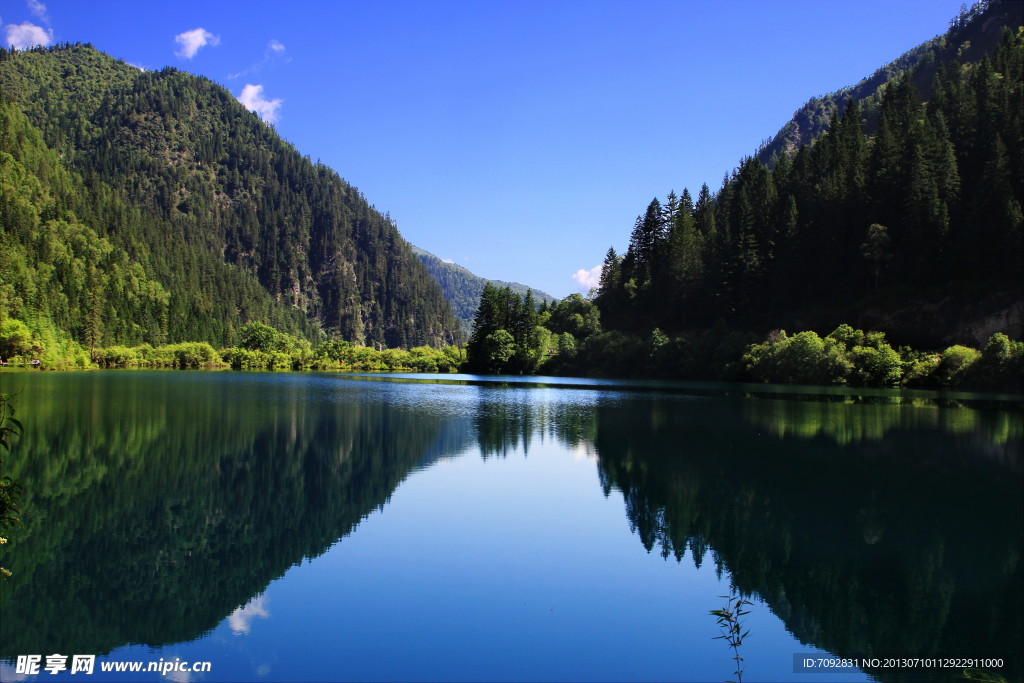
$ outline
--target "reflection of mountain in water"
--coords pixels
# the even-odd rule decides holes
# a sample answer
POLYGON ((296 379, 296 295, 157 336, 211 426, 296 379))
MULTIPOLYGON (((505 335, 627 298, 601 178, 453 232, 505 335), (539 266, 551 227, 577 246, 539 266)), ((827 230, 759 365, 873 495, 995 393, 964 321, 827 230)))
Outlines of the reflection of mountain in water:
MULTIPOLYGON (((968 656, 985 654, 1005 657, 1014 677, 1022 673, 1018 648, 1022 638, 1021 493, 1021 440, 1019 414, 972 412, 955 416, 913 407, 770 401, 639 402, 599 406, 595 416, 600 475, 606 487, 622 490, 630 523, 646 547, 680 559, 688 552, 698 564, 707 549, 743 592, 758 593, 801 641, 844 656, 968 656)), ((885 680, 935 680, 937 671, 920 671, 921 678, 891 670, 870 672, 885 680)), ((950 680, 960 679, 960 669, 947 672, 950 680)))
POLYGON ((193 639, 212 628, 298 562, 321 554, 387 500, 409 471, 471 445, 471 421, 375 400, 317 400, 294 385, 277 387, 274 395, 228 394, 213 380, 206 386, 173 381, 117 382, 105 377, 82 384, 73 402, 95 412, 86 418, 27 396, 18 410, 33 417, 19 460, 27 467, 17 475, 32 484, 24 507, 33 511, 9 564, 15 573, 4 594, 2 657, 31 652, 105 652, 131 642, 156 646, 193 639))
MULTIPOLYGON (((259 596, 269 583, 305 558, 318 556, 382 505, 410 472, 478 445, 484 458, 499 456, 549 438, 599 454, 598 474, 605 491, 622 490, 629 522, 647 549, 700 563, 707 552, 744 592, 756 592, 803 642, 843 655, 1006 656, 1019 677, 1021 660, 1010 657, 1021 637, 1021 425, 1019 414, 996 410, 943 409, 924 403, 786 401, 732 397, 689 398, 664 394, 483 386, 447 391, 423 384, 355 383, 305 377, 203 373, 98 373, 45 378, 18 402, 19 414, 32 417, 13 473, 28 483, 26 526, 6 564, 16 572, 4 590, 2 657, 35 652, 106 652, 128 643, 159 645, 194 639, 227 618, 236 631, 267 612, 259 596)), ((891 672, 875 672, 886 680, 900 680, 891 672)))

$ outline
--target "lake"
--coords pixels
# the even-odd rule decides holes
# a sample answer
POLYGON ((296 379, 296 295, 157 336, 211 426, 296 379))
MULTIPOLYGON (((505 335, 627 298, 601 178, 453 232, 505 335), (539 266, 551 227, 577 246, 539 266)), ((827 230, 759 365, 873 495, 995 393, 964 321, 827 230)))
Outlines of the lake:
POLYGON ((6 467, 24 483, 23 526, 13 532, 0 561, 15 574, 0 590, 0 680, 403 681, 723 681, 735 679, 733 654, 711 613, 731 592, 751 600, 740 651, 744 681, 963 680, 964 661, 896 666, 885 658, 993 658, 1006 681, 1022 676, 1022 436, 1021 397, 818 388, 523 378, 163 371, 0 374, 0 390, 11 394, 26 431, 6 467), (138 662, 210 662, 206 672, 103 673, 100 666, 138 662), (796 662, 835 655, 868 664, 822 677, 801 671, 796 662), (45 671, 48 655, 96 654, 94 674, 71 673, 72 659, 54 658, 56 675, 45 671), (24 674, 29 655, 40 655, 38 675, 24 674))

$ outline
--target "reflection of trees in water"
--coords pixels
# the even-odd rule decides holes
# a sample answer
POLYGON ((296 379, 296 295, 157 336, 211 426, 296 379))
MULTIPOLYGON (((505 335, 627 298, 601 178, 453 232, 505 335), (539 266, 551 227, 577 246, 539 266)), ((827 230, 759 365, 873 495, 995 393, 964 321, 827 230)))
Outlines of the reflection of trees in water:
POLYGON ((600 485, 623 492, 629 523, 647 549, 700 564, 707 554, 747 592, 757 592, 802 640, 842 654, 964 654, 992 643, 997 651, 1020 636, 1020 425, 996 412, 956 416, 924 406, 823 404, 731 398, 701 399, 574 390, 459 389, 460 405, 441 409, 404 390, 382 396, 377 382, 336 397, 329 382, 319 396, 305 381, 236 376, 224 387, 213 374, 164 373, 144 382, 112 381, 109 375, 63 376, 46 392, 24 392, 24 414, 32 416, 13 475, 31 483, 4 609, 3 655, 52 651, 105 652, 131 641, 158 645, 195 638, 229 615, 303 558, 319 555, 385 502, 409 471, 478 443, 483 457, 501 456, 548 439, 598 452, 600 485))
POLYGON ((25 443, 23 478, 33 482, 26 529, 19 541, 4 611, 3 657, 28 652, 105 652, 133 641, 155 646, 192 639, 210 629, 295 564, 322 553, 386 500, 412 468, 468 447, 471 437, 468 421, 442 420, 407 407, 398 410, 381 401, 314 401, 298 386, 276 388, 273 397, 255 393, 226 397, 221 388, 162 382, 98 382, 85 387, 74 401, 94 413, 82 421, 51 400, 38 400, 25 443))
MULTIPOLYGON (((484 459, 494 456, 504 457, 520 448, 527 454, 534 439, 541 441, 554 438, 563 444, 574 447, 593 442, 592 402, 578 400, 538 401, 538 389, 501 389, 485 388, 480 390, 479 401, 474 418, 479 448, 484 459)), ((566 392, 558 392, 563 399, 566 392)))
POLYGON ((950 435, 969 436, 974 442, 974 452, 993 458, 1021 472, 1020 450, 1006 447, 1013 442, 1019 443, 1024 435, 1024 424, 1019 410, 979 410, 968 408, 949 409, 923 399, 901 401, 897 403, 862 402, 849 398, 842 401, 756 400, 743 402, 743 415, 747 422, 763 428, 773 436, 807 438, 826 437, 841 445, 882 440, 890 432, 911 430, 936 431, 950 435))
MULTIPOLYGON (((646 547, 680 559, 689 551, 697 563, 709 547, 714 560, 743 591, 759 593, 793 633, 804 642, 846 656, 892 655, 939 656, 999 653, 1019 676, 1021 664, 1015 654, 1022 635, 1020 436, 995 441, 985 425, 1002 425, 1000 416, 974 415, 977 430, 966 434, 961 422, 941 416, 906 412, 902 406, 854 406, 868 426, 856 426, 857 412, 842 418, 833 408, 728 402, 666 402, 659 408, 639 403, 595 410, 596 444, 604 485, 622 490, 630 523, 646 547), (994 458, 978 457, 980 441, 994 458)), ((874 672, 888 680, 900 680, 901 673, 874 672)))

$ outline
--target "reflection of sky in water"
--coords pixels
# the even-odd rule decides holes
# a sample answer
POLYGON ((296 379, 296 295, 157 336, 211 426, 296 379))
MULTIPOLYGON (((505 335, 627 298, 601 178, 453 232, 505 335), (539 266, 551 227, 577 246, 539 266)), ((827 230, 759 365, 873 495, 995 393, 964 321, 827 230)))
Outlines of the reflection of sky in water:
POLYGON ((237 635, 248 634, 251 628, 251 622, 256 618, 269 618, 270 614, 266 607, 268 600, 264 594, 260 594, 254 598, 247 604, 236 609, 228 618, 228 623, 233 632, 237 635))
MULTIPOLYGON (((448 384, 404 383, 394 377, 357 379, 332 374, 274 375, 255 373, 114 373, 88 381, 117 382, 149 377, 204 396, 226 416, 222 423, 250 426, 257 437, 269 432, 277 439, 266 453, 246 443, 244 453, 230 454, 231 470, 263 453, 311 491, 319 485, 381 486, 358 465, 378 459, 402 462, 395 490, 337 526, 354 529, 317 558, 294 557, 283 576, 260 577, 266 588, 241 605, 238 595, 217 616, 221 623, 192 641, 153 650, 139 645, 118 648, 103 661, 171 659, 213 662, 213 672, 172 680, 725 680, 732 677, 731 655, 709 613, 729 590, 729 574, 717 575, 713 547, 698 568, 691 559, 662 558, 660 546, 645 552, 630 516, 644 507, 604 484, 614 460, 619 475, 642 487, 650 453, 630 451, 629 443, 654 445, 674 457, 710 461, 720 440, 784 459, 790 444, 819 439, 848 448, 900 434, 975 435, 989 445, 1021 438, 1014 416, 912 403, 891 404, 744 399, 731 386, 723 396, 666 393, 659 383, 636 392, 610 381, 586 381, 571 390, 552 387, 547 380, 499 378, 510 386, 460 379, 448 384), (394 443, 399 430, 416 453, 368 453, 369 444, 394 443), (633 432, 597 435, 599 411, 606 426, 624 414, 633 432), (662 443, 637 438, 655 429, 674 436, 662 443), (250 425, 231 413, 258 410, 250 425)), ((753 635, 743 646, 748 680, 808 680, 792 670, 793 654, 817 651, 799 642, 763 602, 756 600, 746 625, 753 635)), ((889 540, 885 517, 899 516, 878 504, 856 514, 857 541, 876 548, 889 540)), ((179 428, 171 415, 153 419, 156 444, 179 428)), ((672 500, 671 486, 654 475, 648 484, 672 500)), ((669 509, 651 523, 664 533, 676 510, 669 509)), ((829 674, 829 681, 866 680, 866 676, 829 674)), ((12 667, 4 664, 0 679, 17 680, 12 667)), ((713 493, 698 470, 687 475, 713 493)), ((683 508, 699 486, 675 501, 683 508)), ((291 514, 285 507, 261 519, 291 514)), ((36 678, 79 680, 66 674, 36 678)))
MULTIPOLYGON (((477 452, 416 473, 397 488, 386 508, 373 513, 353 532, 320 557, 303 562, 224 620, 208 637, 173 647, 175 656, 213 661, 213 671, 202 680, 656 680, 727 680, 732 673, 729 649, 713 638, 718 633, 709 611, 720 606, 719 595, 729 591, 727 575, 719 579, 709 556, 701 568, 644 551, 624 518, 621 494, 603 497, 593 456, 586 447, 568 448, 537 440, 527 453, 518 448, 503 458, 482 459, 477 452)), ((747 623, 754 635, 743 648, 749 680, 807 680, 792 671, 792 652, 816 651, 797 642, 762 602, 754 605, 747 623)), ((108 659, 127 659, 136 648, 122 648, 108 659)), ((863 675, 840 675, 834 681, 867 680, 863 675)))

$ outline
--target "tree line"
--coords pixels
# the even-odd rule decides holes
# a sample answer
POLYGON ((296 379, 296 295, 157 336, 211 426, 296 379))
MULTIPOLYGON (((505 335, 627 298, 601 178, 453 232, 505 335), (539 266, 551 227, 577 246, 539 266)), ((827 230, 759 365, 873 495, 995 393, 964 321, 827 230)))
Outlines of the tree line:
POLYGON ((868 135, 858 101, 850 99, 820 140, 779 157, 771 168, 756 158, 745 159, 714 194, 705 183, 694 198, 687 189, 652 201, 635 222, 625 254, 608 249, 599 284, 591 299, 574 302, 589 322, 584 329, 569 330, 509 291, 484 291, 467 352, 472 371, 796 382, 874 386, 966 386, 1020 390, 1024 368, 1024 344, 995 333, 979 349, 941 343, 941 330, 916 330, 916 347, 892 344, 882 333, 854 329, 840 318, 870 304, 892 307, 913 297, 974 296, 1020 288, 1024 185, 1024 29, 1007 32, 992 56, 973 63, 938 64, 928 102, 921 102, 909 71, 883 88, 873 135, 868 135), (779 320, 804 318, 834 321, 819 332, 804 328, 793 335, 779 329, 779 320))
POLYGON ((655 197, 635 223, 625 255, 608 249, 596 298, 605 326, 626 331, 677 330, 706 326, 725 316, 762 320, 812 306, 833 306, 894 293, 1011 288, 1020 286, 1024 189, 1024 105, 1024 32, 1008 33, 994 55, 976 64, 953 63, 939 67, 928 103, 922 103, 908 73, 885 87, 877 129, 870 138, 863 130, 860 106, 851 99, 821 139, 779 159, 771 169, 755 158, 746 158, 713 195, 705 183, 696 196, 670 193, 664 203, 655 197))

